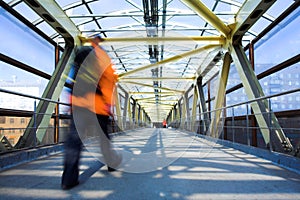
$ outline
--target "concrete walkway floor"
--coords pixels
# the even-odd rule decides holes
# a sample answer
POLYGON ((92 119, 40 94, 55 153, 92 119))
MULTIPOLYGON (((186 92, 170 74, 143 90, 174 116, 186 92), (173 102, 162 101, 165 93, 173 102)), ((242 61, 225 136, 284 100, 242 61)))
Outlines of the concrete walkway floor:
MULTIPOLYGON (((148 171, 135 171, 124 170, 112 172, 107 172, 107 167, 102 164, 86 150, 82 153, 80 184, 71 190, 61 190, 60 185, 62 170, 63 154, 61 153, 24 164, 0 172, 0 200, 15 199, 21 200, 26 199, 94 199, 127 200, 185 199, 189 200, 210 199, 300 199, 300 174, 280 167, 267 160, 199 138, 195 138, 182 133, 183 138, 192 138, 192 143, 181 146, 175 142, 181 136, 180 132, 165 129, 158 132, 144 130, 141 135, 132 133, 136 138, 125 135, 114 138, 115 142, 120 144, 120 149, 124 148, 136 155, 143 153, 146 146, 153 153, 153 143, 160 151, 168 145, 170 152, 176 151, 175 147, 179 147, 184 150, 180 156, 172 160, 167 164, 163 163, 161 167, 153 165, 156 169, 144 168, 148 171), (164 138, 173 136, 176 132, 176 138, 170 144, 170 137, 167 144, 164 138)), ((142 162, 136 164, 141 167, 150 163, 142 162)), ((171 152, 168 157, 175 156, 171 152)), ((191 141, 180 140, 186 142, 191 141)))

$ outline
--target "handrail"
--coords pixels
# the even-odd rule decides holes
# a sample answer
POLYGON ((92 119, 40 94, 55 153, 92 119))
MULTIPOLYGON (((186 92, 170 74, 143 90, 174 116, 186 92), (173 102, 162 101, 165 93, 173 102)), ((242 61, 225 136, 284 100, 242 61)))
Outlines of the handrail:
POLYGON ((269 99, 274 97, 290 94, 298 92, 300 92, 300 88, 295 89, 291 90, 290 90, 283 92, 275 94, 265 96, 261 97, 246 101, 234 104, 228 106, 215 109, 210 111, 204 112, 201 113, 209 113, 214 112, 216 111, 225 109, 235 107, 242 105, 247 104, 261 100, 269 99))
POLYGON ((39 100, 46 101, 53 103, 62 104, 62 105, 71 106, 71 104, 62 102, 56 101, 46 98, 38 97, 30 95, 25 94, 12 91, 3 89, 0 88, 0 92, 2 92, 6 93, 20 96, 30 98, 39 100))
MULTIPOLYGON (((263 100, 275 97, 284 95, 293 93, 300 92, 300 88, 298 88, 296 89, 290 90, 275 94, 265 96, 242 102, 234 104, 216 109, 210 111, 204 112, 201 113, 210 113, 216 111, 225 109, 242 105, 247 104, 261 100, 263 100)), ((30 98, 35 99, 52 102, 52 103, 63 104, 61 105, 71 106, 71 104, 57 101, 52 100, 47 98, 43 98, 30 95, 25 94, 12 91, 3 89, 0 88, 0 92, 2 92, 17 95, 30 98)))

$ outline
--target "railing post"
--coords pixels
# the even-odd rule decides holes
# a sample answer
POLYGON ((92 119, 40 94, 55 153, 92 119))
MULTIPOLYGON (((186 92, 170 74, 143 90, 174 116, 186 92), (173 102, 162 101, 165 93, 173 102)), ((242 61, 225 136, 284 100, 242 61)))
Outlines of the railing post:
POLYGON ((268 104, 269 110, 269 116, 268 114, 269 118, 269 127, 268 125, 269 133, 269 143, 270 151, 273 151, 272 142, 272 114, 271 103, 271 99, 269 98, 268 102, 269 106, 268 104))
POLYGON ((37 118, 36 114, 37 116, 36 111, 36 98, 34 101, 34 110, 33 117, 34 123, 33 121, 34 128, 33 126, 34 130, 34 147, 36 147, 36 139, 37 125, 36 118, 37 118))
POLYGON ((223 109, 222 107, 220 116, 222 117, 220 129, 222 132, 221 131, 222 135, 222 140, 224 140, 224 128, 225 130, 224 125, 225 121, 224 120, 224 111, 225 113, 224 108, 223 109))
POLYGON ((213 133, 213 137, 217 138, 217 134, 216 131, 217 127, 216 120, 216 112, 214 109, 213 113, 214 112, 213 116, 214 116, 213 122, 214 122, 213 127, 212 131, 213 129, 212 135, 213 133))
POLYGON ((249 129, 249 108, 248 110, 249 105, 248 107, 249 104, 247 102, 246 107, 246 129, 247 141, 247 145, 250 146, 250 142, 249 129))
POLYGON ((233 139, 232 137, 233 143, 235 143, 235 132, 234 123, 235 123, 234 116, 235 118, 234 113, 234 107, 232 107, 232 135, 233 139))

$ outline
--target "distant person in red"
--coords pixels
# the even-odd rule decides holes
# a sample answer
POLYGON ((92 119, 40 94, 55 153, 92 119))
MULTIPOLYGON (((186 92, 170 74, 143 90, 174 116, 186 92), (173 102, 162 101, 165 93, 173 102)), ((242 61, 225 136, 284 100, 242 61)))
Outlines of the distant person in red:
POLYGON ((167 121, 164 119, 162 123, 163 124, 163 128, 166 128, 167 126, 167 121))

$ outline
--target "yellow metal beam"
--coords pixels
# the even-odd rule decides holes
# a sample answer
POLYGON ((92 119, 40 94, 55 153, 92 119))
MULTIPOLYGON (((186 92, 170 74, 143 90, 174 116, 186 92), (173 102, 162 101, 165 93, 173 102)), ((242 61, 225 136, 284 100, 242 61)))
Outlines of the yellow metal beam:
POLYGON ((196 79, 196 77, 194 76, 192 77, 123 77, 119 78, 119 82, 122 82, 128 80, 149 80, 153 81, 166 80, 178 80, 182 81, 180 80, 192 81, 196 79))
MULTIPOLYGON (((174 102, 178 102, 178 100, 156 100, 158 101, 154 100, 149 100, 141 101, 142 100, 138 101, 136 101, 140 103, 140 102, 144 104, 145 103, 154 103, 159 102, 159 103, 174 102)), ((168 105, 172 105, 170 104, 165 104, 168 105)))
MULTIPOLYGON (((140 83, 140 82, 127 81, 123 81, 122 83, 126 83, 130 84, 139 85, 146 87, 154 88, 154 86, 149 84, 140 83)), ((176 90, 171 88, 161 87, 158 87, 154 89, 157 89, 170 91, 179 92, 184 92, 182 91, 176 90)), ((153 91, 152 93, 154 93, 153 91)))
POLYGON ((194 11, 207 22, 210 24, 219 31, 222 35, 226 37, 230 34, 231 30, 224 22, 220 19, 209 9, 199 0, 181 0, 181 1, 194 11))
MULTIPOLYGON (((129 92, 131 91, 127 92, 132 95, 145 94, 154 94, 154 92, 129 92)), ((184 94, 183 93, 185 92, 183 91, 174 92, 176 91, 172 92, 161 92, 158 94, 165 94, 174 95, 174 93, 184 94)))
POLYGON ((167 63, 176 61, 188 56, 190 56, 213 48, 220 47, 220 45, 207 45, 184 53, 180 54, 166 59, 153 64, 151 64, 138 68, 134 70, 129 71, 121 74, 119 74, 119 78, 133 74, 144 70, 153 68, 167 63))
MULTIPOLYGON (((36 1, 25 0, 24 2, 40 16, 40 17, 44 19, 46 23, 59 33, 60 33, 65 40, 66 44, 62 55, 59 60, 50 80, 49 81, 42 95, 42 98, 46 98, 54 101, 58 100, 63 89, 65 81, 65 74, 68 74, 70 67, 70 60, 72 59, 73 53, 74 44, 79 44, 80 42, 77 36, 81 33, 74 23, 70 20, 66 14, 57 3, 53 0, 34 0, 36 1)), ((39 127, 48 127, 51 117, 52 113, 56 106, 56 104, 46 101, 39 101, 36 110, 37 115, 36 119, 31 118, 23 135, 15 147, 18 148, 28 147, 42 142, 45 135, 47 131, 47 129, 39 127), (37 127, 36 131, 32 128, 33 127, 37 127)))
POLYGON ((220 45, 225 44, 225 38, 221 36, 195 36, 187 37, 189 36, 185 36, 183 37, 130 37, 110 38, 103 38, 103 43, 119 43, 123 44, 127 42, 134 43, 134 44, 138 43, 147 44, 156 44, 159 42, 186 42, 190 41, 191 42, 195 42, 199 43, 200 42, 206 44, 218 44, 220 45))
MULTIPOLYGON (((155 99, 155 96, 150 96, 152 97, 142 98, 135 98, 135 100, 140 101, 146 100, 149 99, 155 99)), ((171 94, 173 95, 160 95, 160 98, 170 97, 174 97, 174 93, 171 94)), ((178 98, 177 102, 179 100, 178 98)))
MULTIPOLYGON (((156 102, 155 97, 150 97, 152 98, 139 99, 136 101, 141 102, 156 102)), ((176 99, 169 100, 163 99, 157 100, 160 102, 178 102, 178 100, 176 99)))
POLYGON ((226 94, 226 88, 228 80, 229 72, 231 61, 231 57, 229 53, 227 51, 226 53, 223 60, 223 66, 221 70, 219 78, 218 89, 217 93, 215 97, 214 108, 215 111, 217 112, 213 113, 214 116, 211 122, 210 126, 211 136, 216 137, 218 138, 219 134, 220 127, 219 125, 221 117, 221 113, 225 110, 221 109, 224 105, 225 98, 224 98, 226 94))
POLYGON ((155 103, 146 103, 139 106, 142 106, 144 108, 149 108, 154 111, 153 106, 156 106, 163 110, 168 110, 169 112, 170 108, 174 107, 174 105, 167 104, 163 104, 157 103, 159 104, 155 103))
POLYGON ((235 17, 235 22, 234 26, 230 27, 232 28, 232 34, 234 41, 233 40, 234 43, 239 42, 245 34, 261 17, 276 1, 276 0, 263 1, 257 0, 256 1, 252 0, 249 0, 245 1, 235 17))
POLYGON ((72 42, 73 38, 78 45, 80 43, 77 36, 81 34, 80 30, 78 29, 74 23, 66 14, 56 1, 52 0, 37 0, 33 1, 28 0, 24 0, 25 3, 29 6, 38 14, 55 30, 62 35, 66 42, 72 42))

